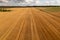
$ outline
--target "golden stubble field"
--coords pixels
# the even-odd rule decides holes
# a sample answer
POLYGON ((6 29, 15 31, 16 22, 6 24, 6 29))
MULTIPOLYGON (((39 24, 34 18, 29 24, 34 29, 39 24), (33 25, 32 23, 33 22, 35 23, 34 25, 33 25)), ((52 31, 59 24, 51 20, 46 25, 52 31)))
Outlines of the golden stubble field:
MULTIPOLYGON (((58 13, 48 12, 48 13, 40 10, 36 8, 13 8, 9 9, 13 11, 9 12, 0 12, 0 40, 60 40, 60 13, 58 13)), ((41 9, 42 9, 42 8, 41 7, 41 9)))

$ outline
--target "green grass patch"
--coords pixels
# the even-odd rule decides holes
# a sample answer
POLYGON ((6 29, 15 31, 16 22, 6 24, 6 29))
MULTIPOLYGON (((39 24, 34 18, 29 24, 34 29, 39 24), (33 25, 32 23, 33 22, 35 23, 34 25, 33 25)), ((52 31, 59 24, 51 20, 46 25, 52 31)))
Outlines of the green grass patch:
POLYGON ((44 9, 47 11, 54 12, 60 12, 60 7, 52 7, 44 9))
POLYGON ((41 7, 37 9, 40 9, 51 12, 60 12, 60 7, 41 7))

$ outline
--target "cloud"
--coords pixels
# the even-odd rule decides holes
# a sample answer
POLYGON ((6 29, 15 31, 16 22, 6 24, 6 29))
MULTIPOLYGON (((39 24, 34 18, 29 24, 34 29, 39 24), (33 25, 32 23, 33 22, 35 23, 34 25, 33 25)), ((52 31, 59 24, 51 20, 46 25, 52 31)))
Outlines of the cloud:
POLYGON ((8 0, 1 0, 4 2, 8 2, 8 0))
POLYGON ((34 0, 25 0, 25 2, 30 2, 28 3, 33 2, 34 2, 34 0))
MULTIPOLYGON (((5 3, 3 3, 4 5, 12 5, 12 6, 15 5, 16 6, 17 5, 17 6, 29 6, 29 5, 32 6, 33 5, 34 6, 34 5, 39 5, 40 6, 40 5, 60 5, 60 0, 11 0, 9 1, 9 0, 1 0, 2 2, 5 2, 5 3)), ((1 3, 1 2, 0 3, 1 3)), ((1 5, 2 5, 2 4, 1 5)))

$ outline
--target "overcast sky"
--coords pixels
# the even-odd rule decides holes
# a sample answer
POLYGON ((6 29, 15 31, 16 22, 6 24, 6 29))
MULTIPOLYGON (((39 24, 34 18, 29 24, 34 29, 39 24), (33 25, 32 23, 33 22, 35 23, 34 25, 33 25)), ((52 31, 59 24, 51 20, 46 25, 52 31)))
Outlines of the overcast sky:
POLYGON ((0 0, 0 6, 35 6, 33 5, 39 6, 44 5, 42 6, 47 5, 59 5, 60 7, 60 0, 0 0))

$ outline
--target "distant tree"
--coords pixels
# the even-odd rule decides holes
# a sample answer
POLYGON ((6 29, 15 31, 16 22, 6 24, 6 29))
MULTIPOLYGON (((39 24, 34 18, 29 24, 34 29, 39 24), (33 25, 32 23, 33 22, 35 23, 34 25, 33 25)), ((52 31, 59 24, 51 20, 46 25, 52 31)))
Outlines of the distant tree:
POLYGON ((7 12, 12 11, 7 9, 7 8, 0 8, 0 12, 7 12))

